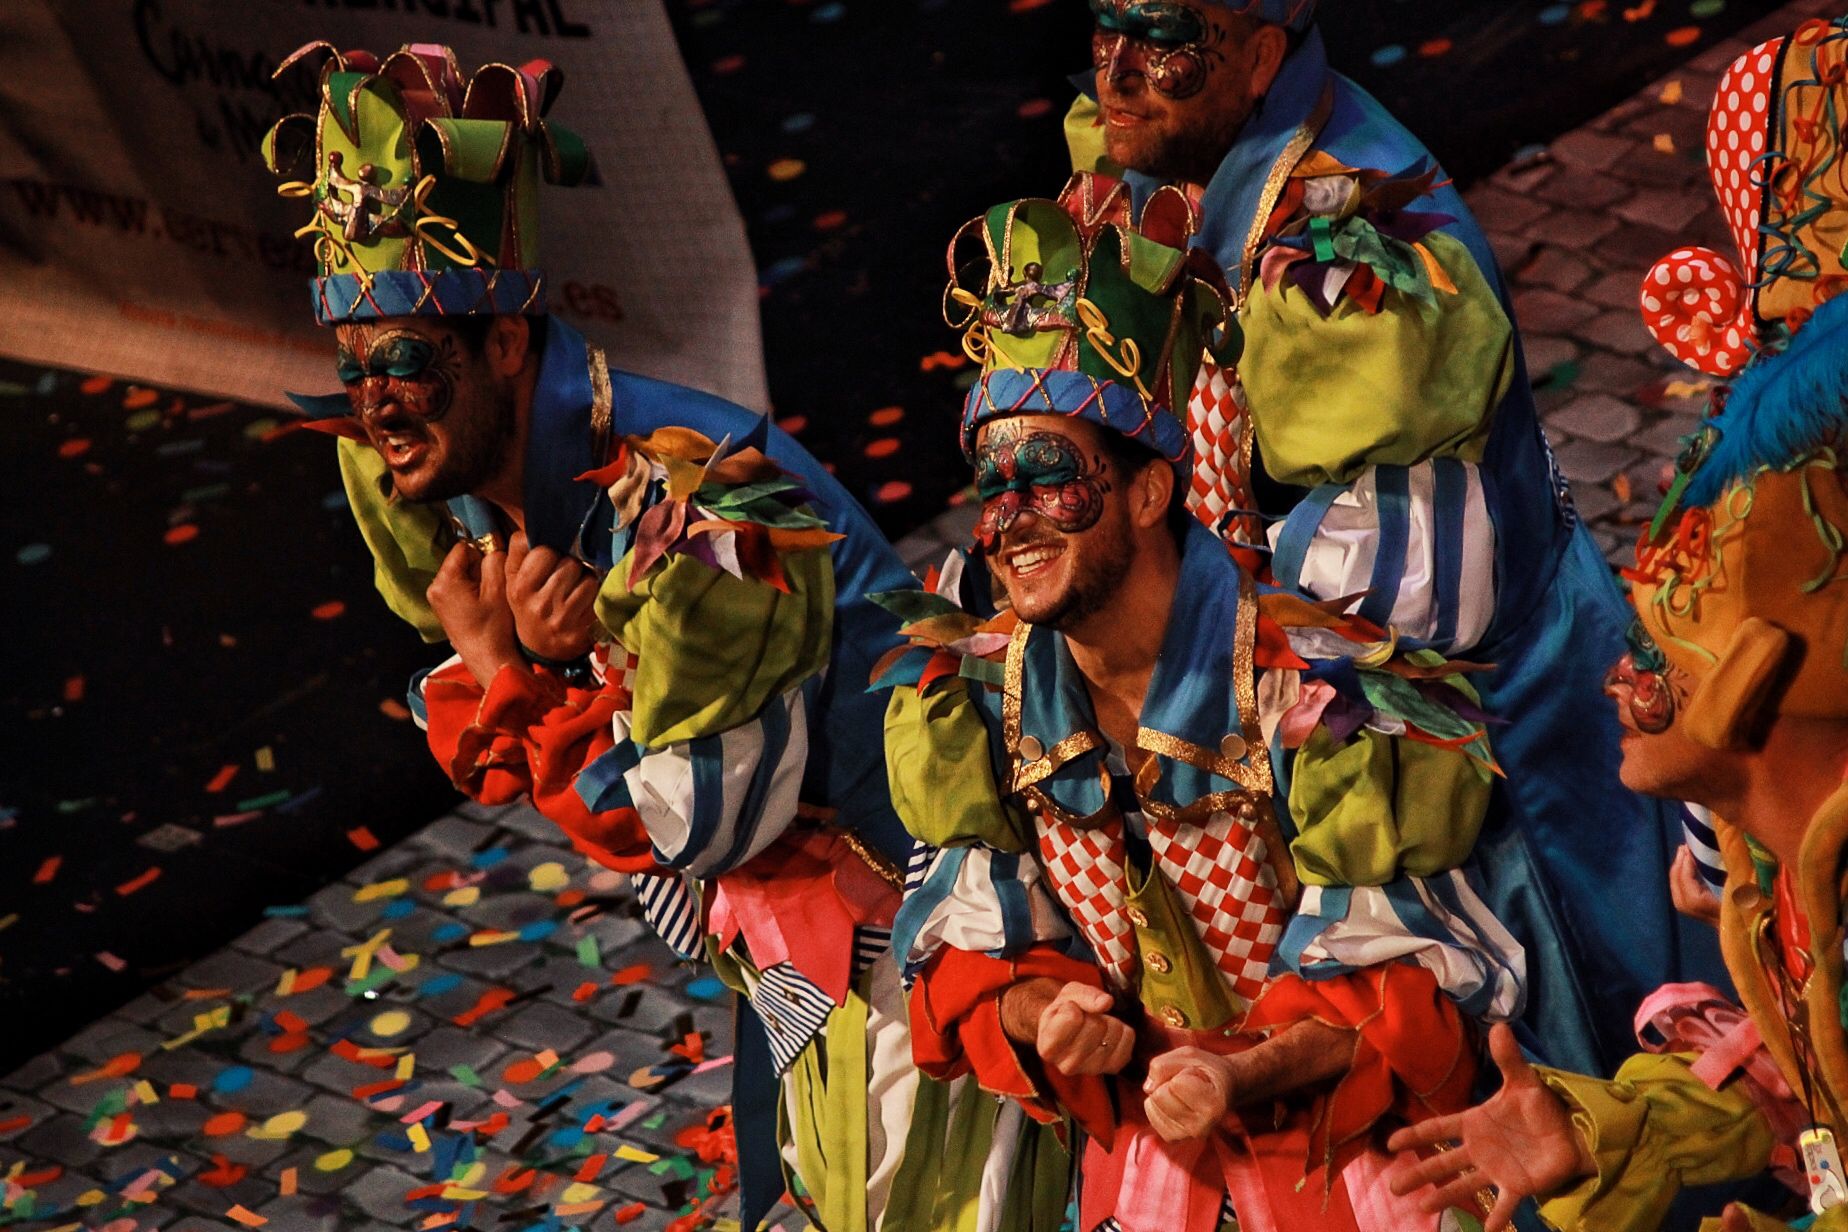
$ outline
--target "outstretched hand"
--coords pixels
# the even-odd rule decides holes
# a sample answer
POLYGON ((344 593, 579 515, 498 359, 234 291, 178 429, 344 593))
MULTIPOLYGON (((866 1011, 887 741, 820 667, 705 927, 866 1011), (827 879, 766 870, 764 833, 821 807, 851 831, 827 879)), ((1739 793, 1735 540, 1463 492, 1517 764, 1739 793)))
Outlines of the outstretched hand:
POLYGON ((425 595, 453 648, 484 691, 503 666, 522 663, 515 634, 515 621, 505 593, 506 554, 495 550, 484 555, 469 543, 456 543, 446 555, 425 595))
POLYGON ((1391 1192, 1402 1196, 1430 1186, 1420 1205, 1434 1215, 1452 1206, 1472 1207, 1475 1195, 1485 1186, 1493 1186, 1497 1196, 1483 1232, 1500 1232, 1509 1227, 1516 1209, 1524 1198, 1549 1194, 1597 1170, 1564 1102, 1542 1082, 1522 1055, 1510 1028, 1500 1023, 1490 1030, 1490 1051, 1503 1076, 1503 1087, 1483 1104, 1457 1114, 1433 1118, 1398 1131, 1388 1140, 1388 1149, 1395 1152, 1460 1143, 1428 1159, 1396 1167, 1390 1181, 1391 1192))

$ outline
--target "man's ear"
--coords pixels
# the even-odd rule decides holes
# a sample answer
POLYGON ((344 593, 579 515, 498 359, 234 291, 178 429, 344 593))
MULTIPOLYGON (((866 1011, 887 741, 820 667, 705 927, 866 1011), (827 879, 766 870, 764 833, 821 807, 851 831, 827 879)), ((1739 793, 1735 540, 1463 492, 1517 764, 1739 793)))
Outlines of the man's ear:
POLYGON ((1740 622, 1714 667, 1702 679, 1689 700, 1685 715, 1685 730, 1694 741, 1714 750, 1745 750, 1753 747, 1763 732, 1789 668, 1802 650, 1786 632, 1762 618, 1752 617, 1740 622))
POLYGON ((1281 25, 1263 24, 1253 35, 1250 41, 1251 68, 1250 93, 1253 101, 1261 99, 1268 93, 1289 51, 1289 32, 1281 25))
POLYGON ((1176 498, 1175 486, 1176 480, 1173 467, 1164 460, 1157 460, 1144 465, 1132 481, 1133 491, 1137 499, 1133 514, 1135 525, 1146 529, 1161 525, 1166 518, 1169 503, 1176 498))
POLYGON ((516 376, 524 370, 531 355, 531 327, 524 315, 495 315, 484 344, 484 350, 491 369, 497 376, 508 377, 516 376))

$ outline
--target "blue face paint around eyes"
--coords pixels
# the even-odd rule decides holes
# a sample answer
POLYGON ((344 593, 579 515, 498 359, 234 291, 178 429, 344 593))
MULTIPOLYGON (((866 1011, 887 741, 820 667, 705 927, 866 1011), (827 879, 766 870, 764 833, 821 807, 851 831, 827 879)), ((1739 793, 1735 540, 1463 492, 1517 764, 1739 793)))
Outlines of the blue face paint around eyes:
POLYGON ((374 349, 371 366, 374 372, 401 379, 415 378, 428 368, 434 357, 434 348, 423 338, 412 334, 400 333, 386 336, 374 349))
POLYGON ((1122 4, 1095 3, 1091 6, 1098 30, 1165 47, 1173 47, 1197 43, 1204 37, 1205 31, 1198 14, 1182 5, 1160 0, 1145 0, 1147 2, 1122 4))

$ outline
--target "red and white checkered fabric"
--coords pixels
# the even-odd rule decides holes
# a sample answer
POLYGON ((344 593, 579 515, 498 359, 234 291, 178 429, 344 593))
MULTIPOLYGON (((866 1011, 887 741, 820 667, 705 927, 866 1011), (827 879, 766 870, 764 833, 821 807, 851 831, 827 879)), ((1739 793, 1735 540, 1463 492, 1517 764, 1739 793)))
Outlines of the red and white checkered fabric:
POLYGON ((1059 823, 1042 814, 1039 823, 1039 843, 1043 866, 1051 883, 1096 957, 1108 981, 1121 992, 1133 988, 1138 960, 1126 908, 1126 848, 1122 819, 1114 819, 1097 828, 1080 828, 1059 823))
POLYGON ((1288 920, 1265 843, 1252 824, 1224 811, 1212 813, 1204 825, 1154 821, 1149 828, 1149 839, 1156 861, 1189 910, 1205 947, 1240 996, 1252 1001, 1264 988, 1271 956, 1288 920))
MULTIPOLYGON (((1256 502, 1244 463, 1244 440, 1251 423, 1235 371, 1223 369, 1208 357, 1203 359, 1190 396, 1186 418, 1195 456, 1187 502, 1189 508, 1204 525, 1218 533, 1228 512, 1234 509, 1254 510, 1256 502)), ((1222 537, 1249 543, 1262 541, 1261 523, 1251 515, 1240 515, 1226 527, 1222 537)))
POLYGON ((625 693, 632 693, 632 687, 639 663, 638 657, 612 642, 601 642, 594 645, 590 657, 590 665, 593 676, 605 685, 613 685, 625 693))

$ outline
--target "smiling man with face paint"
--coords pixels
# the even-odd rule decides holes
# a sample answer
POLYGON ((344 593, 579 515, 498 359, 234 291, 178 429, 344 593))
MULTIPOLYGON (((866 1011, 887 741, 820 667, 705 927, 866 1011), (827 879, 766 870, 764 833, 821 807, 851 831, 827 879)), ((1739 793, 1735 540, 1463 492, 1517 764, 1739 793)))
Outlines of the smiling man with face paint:
MULTIPOLYGON (((939 1135, 958 1101, 988 1103, 971 1087, 921 1079, 912 1064, 902 991, 887 939, 912 841, 895 815, 884 771, 880 699, 858 684, 901 639, 867 591, 915 591, 915 583, 863 510, 816 460, 764 417, 697 391, 622 372, 545 306, 546 276, 534 267, 539 177, 570 185, 587 174, 587 153, 572 134, 543 118, 560 82, 545 62, 486 66, 465 84, 448 49, 416 44, 385 58, 315 44, 290 59, 323 54, 317 113, 283 119, 265 145, 273 170, 286 169, 292 143, 309 156, 308 179, 284 183, 282 195, 303 201, 320 268, 313 295, 344 393, 300 400, 339 441, 341 471, 385 600, 430 641, 449 641, 454 657, 412 681, 409 705, 457 789, 488 805, 529 800, 593 860, 631 875, 642 913, 683 960, 706 959, 741 998, 733 1095, 746 1225, 791 1190, 828 1232, 872 1232, 886 1225, 893 1197, 935 1183, 941 1155, 909 1147, 913 1133, 939 1135)), ((1046 1130, 1046 1149, 1022 1157, 1023 1186, 1063 1194, 1070 1163, 1046 1130)))
POLYGON ((1066 124, 1075 168, 1122 176, 1138 212, 1165 186, 1197 202, 1200 226, 1187 241, 1225 274, 1241 344, 1202 366, 1185 402, 1193 469, 1185 496, 1192 513, 1255 564, 1266 559, 1279 582, 1326 600, 1366 592, 1362 615, 1494 670, 1478 680, 1506 773, 1487 824, 1491 902, 1534 957, 1534 990, 1523 1038, 1562 1063, 1596 1070, 1616 1066, 1630 1046, 1629 1007, 1664 980, 1720 977, 1710 934, 1672 909, 1669 859, 1681 836, 1682 810, 1626 791, 1617 774, 1617 731, 1600 695, 1604 667, 1621 653, 1628 616, 1608 567, 1580 521, 1541 432, 1505 288, 1486 238, 1428 150, 1369 95, 1329 67, 1312 0, 1093 0, 1092 72, 1066 124), (1557 904, 1573 902, 1583 922, 1567 924, 1557 904))
MULTIPOLYGON (((1215 269, 1182 251, 1191 215, 1178 194, 1151 204, 1137 228, 1116 185, 1079 175, 1060 199, 1008 202, 978 220, 989 276, 952 286, 968 350, 985 364, 965 403, 961 435, 983 506, 975 537, 1009 604, 987 620, 941 596, 879 596, 905 617, 916 652, 886 662, 888 771, 900 816, 937 853, 911 882, 893 939, 911 974, 914 1045, 926 1074, 974 1079, 1035 1121, 1083 1135, 1080 1232, 1397 1232, 1439 1224, 1380 1191, 1375 1126, 1461 1108, 1473 1077, 1475 1025, 1519 1012, 1526 958, 1479 897, 1470 862, 1493 780, 1493 756, 1466 675, 1429 650, 1400 655, 1394 633, 1262 583, 1180 507, 1190 456, 1171 398, 1188 386, 1223 304, 1215 269)), ((1007 1227, 999 1202, 983 1200, 976 1226, 1007 1227)))

